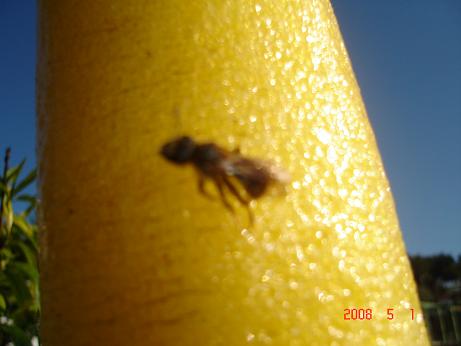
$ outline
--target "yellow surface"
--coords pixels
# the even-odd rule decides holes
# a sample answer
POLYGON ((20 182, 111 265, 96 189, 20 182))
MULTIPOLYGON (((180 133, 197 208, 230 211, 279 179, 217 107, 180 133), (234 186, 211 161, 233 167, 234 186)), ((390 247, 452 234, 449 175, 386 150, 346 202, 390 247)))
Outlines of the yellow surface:
POLYGON ((328 345, 428 345, 423 322, 389 187, 361 97, 330 5, 327 0, 296 1, 286 0, 155 1, 123 0, 41 0, 40 5, 40 44, 38 74, 38 116, 43 235, 41 257, 43 310, 42 337, 46 346, 101 345, 328 345), (268 195, 252 204, 256 224, 248 228, 246 211, 233 201, 238 211, 234 218, 218 201, 209 201, 198 193, 193 168, 170 165, 157 154, 161 144, 182 133, 215 142, 228 149, 239 147, 245 155, 275 162, 293 176, 286 196, 268 195), (345 308, 372 308, 372 321, 344 321, 345 308), (395 320, 386 320, 387 308, 394 308, 395 320), (416 321, 411 320, 410 308, 416 309, 416 321))

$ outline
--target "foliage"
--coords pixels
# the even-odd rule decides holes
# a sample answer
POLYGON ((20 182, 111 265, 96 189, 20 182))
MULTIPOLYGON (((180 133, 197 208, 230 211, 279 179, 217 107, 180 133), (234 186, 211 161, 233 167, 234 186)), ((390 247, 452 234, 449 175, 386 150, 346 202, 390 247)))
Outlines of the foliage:
POLYGON ((410 260, 421 300, 426 301, 433 301, 437 302, 444 301, 452 301, 457 303, 461 302, 460 285, 461 287, 461 256, 458 256, 457 262, 451 255, 443 254, 439 254, 431 256, 419 256, 421 255, 410 256, 410 260))
POLYGON ((24 159, 18 166, 8 169, 9 157, 9 148, 5 157, 3 174, 0 181, 0 195, 1 199, 0 226, 0 344, 5 345, 11 342, 16 346, 31 345, 32 338, 38 335, 38 321, 40 309, 39 300, 39 278, 37 262, 38 251, 37 240, 37 227, 33 221, 36 204, 35 196, 24 193, 25 189, 36 180, 36 171, 34 170, 21 179, 20 178, 25 161, 24 159), (13 209, 22 204, 26 206, 20 214, 13 209))

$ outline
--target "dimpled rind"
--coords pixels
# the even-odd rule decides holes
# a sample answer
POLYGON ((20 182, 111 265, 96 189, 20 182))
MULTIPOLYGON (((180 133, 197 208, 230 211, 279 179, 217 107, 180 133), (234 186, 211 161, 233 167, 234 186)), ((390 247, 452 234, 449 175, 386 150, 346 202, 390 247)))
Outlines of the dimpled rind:
MULTIPOLYGON (((41 208, 42 340, 47 346, 102 345, 247 345, 312 346, 429 345, 412 275, 402 238, 390 189, 362 100, 330 3, 326 0, 225 0, 213 1, 41 0, 40 5, 40 44, 38 72, 38 129, 41 208), (250 204, 255 223, 250 226, 245 208, 229 195, 236 212, 233 216, 218 200, 209 200, 197 191, 197 177, 192 167, 171 165, 158 154, 163 144, 179 135, 188 135, 199 141, 211 141, 229 150, 239 148, 243 155, 269 161, 289 173, 292 181, 282 191, 268 194, 250 204), (346 309, 371 309, 371 320, 345 320, 346 309), (388 321, 388 308, 395 318, 388 321)), ((212 184, 206 185, 208 192, 218 195, 212 184)))

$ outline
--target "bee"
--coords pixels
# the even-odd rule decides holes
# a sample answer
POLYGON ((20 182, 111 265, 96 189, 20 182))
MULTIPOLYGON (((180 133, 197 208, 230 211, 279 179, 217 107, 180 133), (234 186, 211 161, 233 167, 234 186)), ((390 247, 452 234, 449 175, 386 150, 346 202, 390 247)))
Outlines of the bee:
POLYGON ((284 171, 264 161, 248 158, 240 154, 239 149, 231 151, 225 149, 212 142, 208 143, 199 143, 187 136, 183 136, 174 139, 163 145, 160 152, 163 157, 174 164, 181 165, 191 164, 196 170, 198 174, 198 186, 200 193, 207 197, 212 198, 205 189, 205 180, 211 180, 217 188, 221 201, 226 208, 234 214, 234 210, 227 197, 227 193, 229 193, 238 200, 241 204, 247 208, 250 218, 250 223, 253 223, 253 217, 249 208, 249 203, 253 200, 259 198, 265 194, 271 184, 275 183, 284 184, 288 183, 290 179, 288 174, 284 171), (245 194, 240 193, 242 187, 245 194), (241 186, 240 190, 237 185, 241 186))

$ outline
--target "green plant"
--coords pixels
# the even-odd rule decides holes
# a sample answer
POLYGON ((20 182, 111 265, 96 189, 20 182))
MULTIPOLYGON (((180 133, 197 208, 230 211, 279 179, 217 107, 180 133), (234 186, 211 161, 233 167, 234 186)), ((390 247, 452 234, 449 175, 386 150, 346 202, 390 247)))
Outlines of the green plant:
POLYGON ((39 278, 37 260, 38 255, 37 236, 37 227, 34 221, 37 201, 35 196, 24 193, 25 189, 36 180, 36 170, 31 171, 23 179, 19 179, 25 163, 25 159, 17 166, 9 168, 10 150, 7 149, 4 160, 4 167, 0 182, 0 287, 0 344, 5 345, 11 341, 15 346, 31 345, 31 340, 38 335, 38 319, 40 310, 39 297, 39 278), (23 211, 19 212, 15 211, 20 205, 24 206, 23 211))

